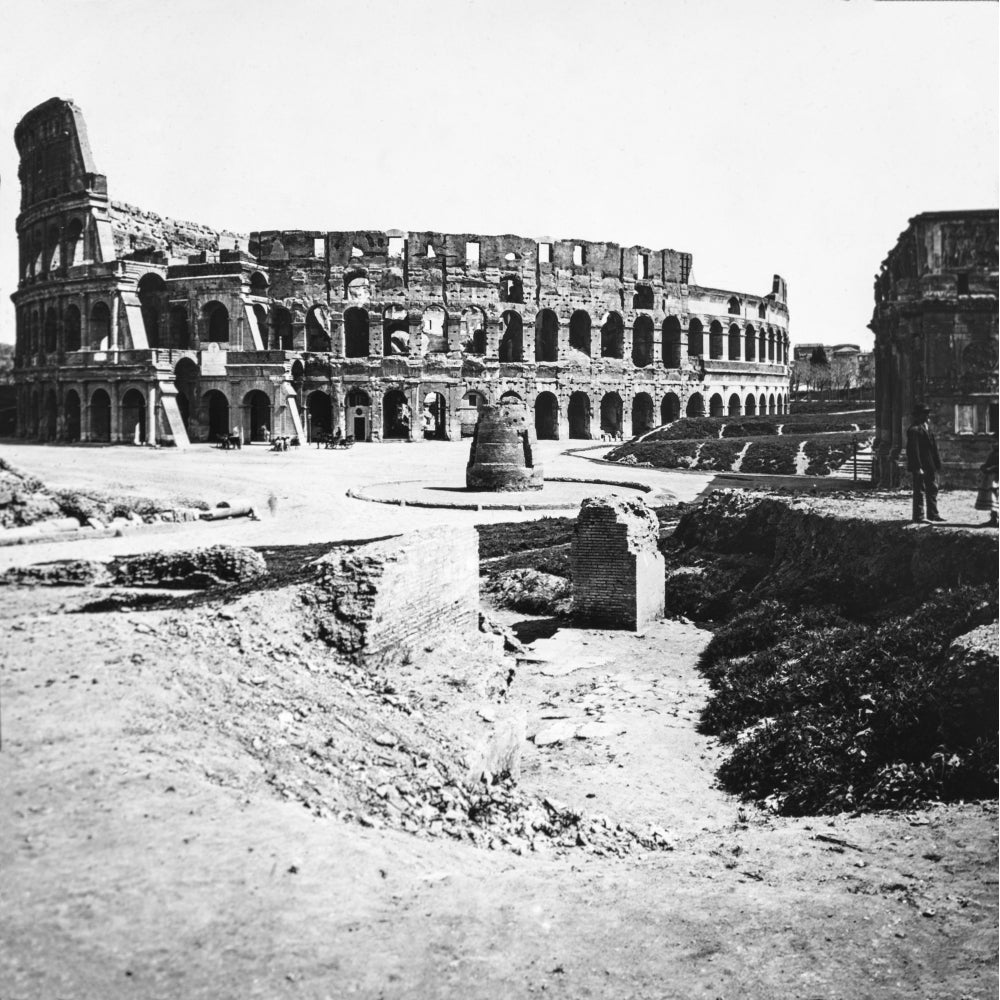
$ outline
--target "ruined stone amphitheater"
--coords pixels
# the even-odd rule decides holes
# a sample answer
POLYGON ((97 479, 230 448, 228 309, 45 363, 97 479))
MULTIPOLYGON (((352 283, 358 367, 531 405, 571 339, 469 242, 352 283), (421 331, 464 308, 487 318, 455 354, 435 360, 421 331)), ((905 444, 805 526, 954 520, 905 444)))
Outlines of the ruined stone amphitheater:
POLYGON ((514 395, 526 403, 540 439, 616 438, 641 432, 682 415, 780 413, 787 409, 789 377, 788 313, 785 281, 775 274, 769 294, 752 295, 693 284, 691 253, 586 241, 397 231, 266 231, 243 235, 165 218, 109 199, 107 180, 95 167, 81 111, 71 102, 54 97, 27 113, 15 129, 22 197, 17 224, 21 265, 15 303, 19 433, 30 438, 185 445, 237 431, 247 442, 284 434, 310 440, 331 433, 361 441, 460 437, 472 433, 479 407, 514 395))

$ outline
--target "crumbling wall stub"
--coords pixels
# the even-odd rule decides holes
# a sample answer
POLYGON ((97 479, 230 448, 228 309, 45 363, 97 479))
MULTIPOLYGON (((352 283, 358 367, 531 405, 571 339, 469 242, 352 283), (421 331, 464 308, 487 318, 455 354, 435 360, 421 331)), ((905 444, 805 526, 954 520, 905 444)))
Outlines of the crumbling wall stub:
POLYGON ((610 496, 585 499, 578 516, 572 547, 573 597, 573 615, 578 622, 602 627, 635 629, 663 615, 665 562, 657 547, 659 528, 657 518, 643 501, 610 496))
POLYGON ((473 435, 466 473, 466 485, 469 490, 497 492, 511 492, 537 490, 543 487, 543 467, 535 462, 536 440, 533 423, 524 405, 516 400, 501 401, 500 405, 487 405, 481 409, 473 435))
POLYGON ((354 549, 333 551, 320 562, 318 581, 308 594, 323 637, 358 663, 374 661, 389 665, 403 661, 420 645, 437 644, 450 636, 477 633, 479 620, 478 537, 473 527, 450 526, 423 530, 354 549))

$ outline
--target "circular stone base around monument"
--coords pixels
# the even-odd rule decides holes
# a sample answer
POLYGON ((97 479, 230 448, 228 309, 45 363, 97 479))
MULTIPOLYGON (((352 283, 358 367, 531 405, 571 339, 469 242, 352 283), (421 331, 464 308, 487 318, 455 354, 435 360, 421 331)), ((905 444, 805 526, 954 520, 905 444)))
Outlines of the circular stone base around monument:
POLYGON ((468 467, 466 473, 466 490, 477 492, 524 492, 542 490, 544 484, 541 467, 514 467, 508 464, 494 465, 478 463, 473 467, 468 467))
POLYGON ((347 490, 347 496, 369 502, 428 508, 447 508, 461 510, 577 510, 585 498, 597 495, 617 495, 630 498, 641 498, 652 507, 677 502, 673 494, 635 482, 619 482, 595 479, 554 478, 545 480, 543 489, 511 493, 488 491, 475 491, 446 483, 421 480, 379 483, 347 490))

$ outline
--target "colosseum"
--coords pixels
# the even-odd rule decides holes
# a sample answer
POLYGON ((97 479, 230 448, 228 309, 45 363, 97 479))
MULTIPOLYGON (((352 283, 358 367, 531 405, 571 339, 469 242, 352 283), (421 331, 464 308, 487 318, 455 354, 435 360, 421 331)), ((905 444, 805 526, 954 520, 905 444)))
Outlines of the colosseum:
POLYGON ((19 434, 44 440, 186 445, 236 433, 246 442, 286 436, 310 441, 332 433, 359 441, 453 439, 471 433, 479 407, 515 394, 530 408, 539 439, 612 439, 638 433, 682 415, 785 412, 790 385, 786 282, 775 274, 769 294, 752 295, 693 284, 691 253, 587 241, 398 231, 269 231, 240 234, 162 217, 109 199, 107 178, 96 170, 81 112, 71 101, 52 98, 26 114, 15 130, 21 188, 15 360, 19 434))

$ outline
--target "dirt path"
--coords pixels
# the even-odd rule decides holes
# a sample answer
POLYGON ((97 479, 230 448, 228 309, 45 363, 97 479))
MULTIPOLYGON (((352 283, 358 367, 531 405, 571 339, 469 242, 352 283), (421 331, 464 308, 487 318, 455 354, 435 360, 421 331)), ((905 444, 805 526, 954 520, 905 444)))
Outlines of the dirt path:
POLYGON ((205 609, 75 615, 79 591, 8 591, 2 669, 2 793, 0 995, 6 998, 432 998, 606 997, 611 998, 979 998, 996 996, 996 806, 972 805, 881 816, 781 820, 744 808, 712 786, 711 773, 720 750, 693 729, 704 688, 692 665, 706 634, 687 625, 657 624, 642 642, 627 634, 564 630, 536 642, 512 688, 535 733, 557 722, 591 727, 590 734, 527 752, 523 786, 621 821, 655 822, 671 834, 675 849, 617 860, 572 850, 563 857, 515 854, 351 824, 307 810, 254 748, 254 738, 304 756, 347 710, 346 692, 316 670, 318 651, 262 621, 247 639, 225 617, 206 627, 205 609))

